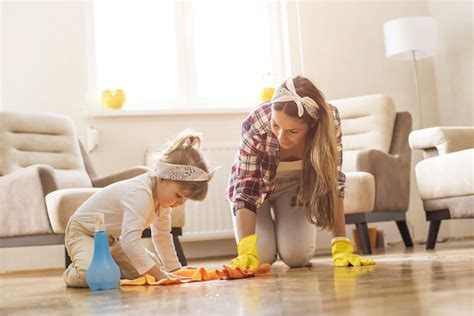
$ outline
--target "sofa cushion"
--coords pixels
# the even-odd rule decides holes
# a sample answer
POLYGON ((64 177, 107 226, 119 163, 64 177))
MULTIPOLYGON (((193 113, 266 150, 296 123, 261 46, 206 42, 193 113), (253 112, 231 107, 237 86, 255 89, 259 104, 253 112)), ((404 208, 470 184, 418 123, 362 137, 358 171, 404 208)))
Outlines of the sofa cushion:
POLYGON ((381 95, 369 95, 358 97, 328 101, 333 105, 337 107, 339 111, 341 119, 342 138, 343 148, 343 171, 357 171, 355 167, 355 156, 360 149, 377 149, 389 154, 391 144, 396 115, 396 110, 392 101, 389 97, 381 95))
POLYGON ((74 125, 71 119, 65 115, 45 113, 30 113, 0 112, 0 175, 4 175, 25 167, 38 164, 49 165, 54 168, 58 188, 85 187, 92 187, 91 181, 85 169, 78 142, 74 125))
POLYGON ((474 194, 474 149, 467 149, 440 156, 437 156, 423 160, 416 165, 416 178, 420 195, 422 200, 448 198, 450 197, 471 195, 474 194))
POLYGON ((69 219, 72 215, 91 195, 100 190, 100 188, 76 188, 72 189, 63 189, 51 192, 46 197, 46 202, 48 214, 53 232, 59 234, 64 233, 69 219))
MULTIPOLYGON (((84 188, 80 189, 76 188, 74 189, 65 189, 59 190, 49 193, 46 197, 46 202, 49 219, 54 233, 64 233, 69 219, 78 208, 84 202, 93 194, 102 188, 84 188)), ((181 207, 174 208, 171 213, 172 221, 172 227, 184 227, 184 206, 179 206, 181 207)))
POLYGON ((374 207, 375 199, 375 182, 374 177, 370 174, 366 172, 348 172, 346 175, 346 189, 344 201, 344 210, 346 214, 359 213, 365 213, 373 211, 374 207))

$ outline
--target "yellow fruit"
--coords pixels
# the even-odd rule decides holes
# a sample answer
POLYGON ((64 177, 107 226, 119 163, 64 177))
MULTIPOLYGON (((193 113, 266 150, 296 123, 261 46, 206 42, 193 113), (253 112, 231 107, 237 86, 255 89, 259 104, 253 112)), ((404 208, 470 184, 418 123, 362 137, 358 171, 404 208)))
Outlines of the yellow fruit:
POLYGON ((102 94, 102 99, 101 99, 103 107, 105 108, 112 109, 120 109, 123 105, 125 101, 125 94, 123 90, 119 89, 117 90, 104 90, 102 94))
POLYGON ((261 92, 260 93, 260 101, 263 102, 271 100, 275 91, 275 88, 271 87, 266 87, 268 88, 262 88, 261 92))

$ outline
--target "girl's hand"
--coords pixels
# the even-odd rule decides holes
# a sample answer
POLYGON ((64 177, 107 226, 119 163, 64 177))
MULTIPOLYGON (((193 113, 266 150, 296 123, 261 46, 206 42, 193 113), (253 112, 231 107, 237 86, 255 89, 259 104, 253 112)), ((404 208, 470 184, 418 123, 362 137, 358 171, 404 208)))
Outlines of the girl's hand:
POLYGON ((174 273, 167 272, 161 269, 157 266, 156 265, 146 272, 144 273, 153 276, 157 281, 163 279, 172 278, 176 278, 184 280, 185 279, 190 279, 189 277, 185 277, 173 274, 174 273))
POLYGON ((192 266, 186 266, 181 269, 184 269, 197 270, 197 268, 192 266))
POLYGON ((182 276, 167 272, 164 272, 168 275, 167 278, 178 278, 176 279, 187 280, 192 278, 190 277, 182 276))

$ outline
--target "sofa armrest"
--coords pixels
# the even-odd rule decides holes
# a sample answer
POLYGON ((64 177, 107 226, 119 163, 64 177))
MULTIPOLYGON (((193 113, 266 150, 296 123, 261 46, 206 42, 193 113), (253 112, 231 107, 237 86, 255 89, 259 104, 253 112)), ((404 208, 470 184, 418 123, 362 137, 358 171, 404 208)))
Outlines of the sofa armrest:
POLYGON ((149 168, 145 166, 137 166, 132 168, 115 173, 114 174, 92 180, 93 187, 104 187, 116 182, 128 179, 139 175, 145 173, 149 171, 149 168))
POLYGON ((69 189, 63 189, 55 191, 47 195, 45 200, 46 200, 47 209, 52 229, 55 234, 64 234, 69 219, 80 206, 90 197, 95 193, 101 190, 101 188, 71 188, 69 189))
POLYGON ((357 171, 367 172, 373 175, 375 180, 375 202, 374 211, 408 211, 410 187, 410 157, 407 158, 406 155, 391 155, 375 149, 367 149, 359 152, 356 158, 356 167, 357 171))
POLYGON ((424 150, 424 158, 428 158, 434 156, 441 155, 474 147, 474 127, 467 127, 434 127, 413 131, 409 136, 409 144, 412 149, 424 150))
POLYGON ((42 165, 36 165, 21 169, 0 177, 0 204, 1 208, 0 213, 0 237, 9 237, 40 234, 47 234, 52 232, 45 204, 45 195, 57 189, 57 187, 54 175, 54 171, 51 167, 42 165))

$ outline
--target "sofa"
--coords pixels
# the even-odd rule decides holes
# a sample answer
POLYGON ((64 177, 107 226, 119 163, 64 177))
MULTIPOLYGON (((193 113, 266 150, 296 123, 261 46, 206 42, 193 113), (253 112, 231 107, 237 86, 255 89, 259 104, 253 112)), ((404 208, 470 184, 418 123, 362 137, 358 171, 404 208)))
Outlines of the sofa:
MULTIPOLYGON (((137 166, 103 177, 98 177, 86 152, 78 139, 73 121, 66 115, 47 113, 23 113, 2 111, 0 115, 0 207, 0 247, 38 246, 64 243, 64 231, 69 218, 80 205, 95 192, 112 183, 133 177, 148 171, 147 167, 137 166)), ((172 210, 172 233, 178 255, 182 264, 187 265, 178 237, 181 233, 184 222, 184 206, 172 210)), ((150 237, 150 230, 145 230, 143 237, 150 237)), ((69 262, 69 256, 65 252, 66 266, 69 262)))

